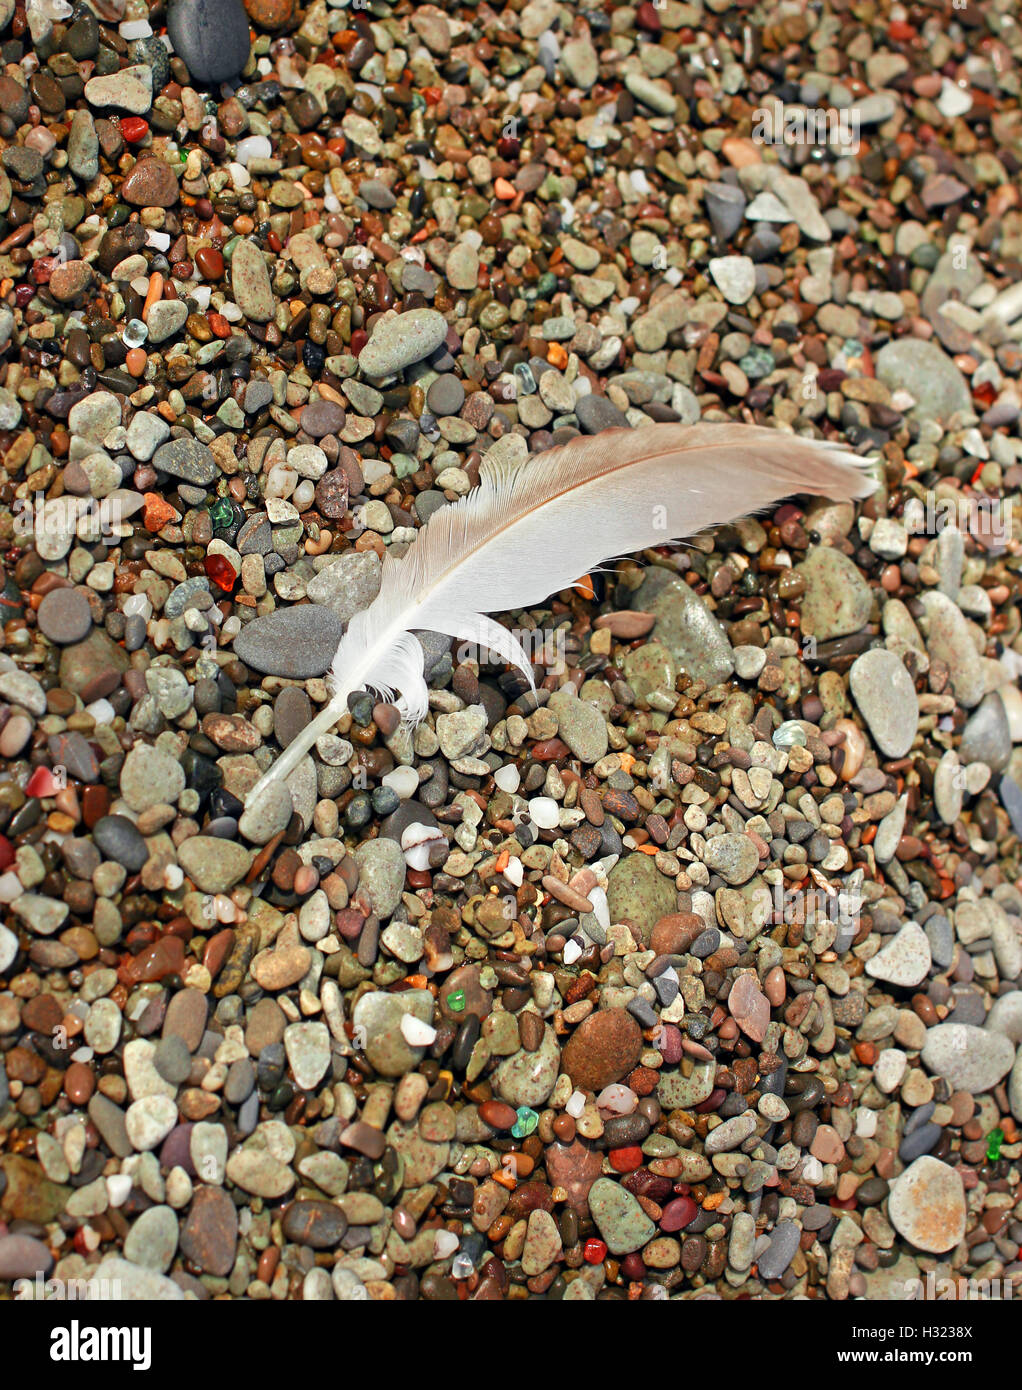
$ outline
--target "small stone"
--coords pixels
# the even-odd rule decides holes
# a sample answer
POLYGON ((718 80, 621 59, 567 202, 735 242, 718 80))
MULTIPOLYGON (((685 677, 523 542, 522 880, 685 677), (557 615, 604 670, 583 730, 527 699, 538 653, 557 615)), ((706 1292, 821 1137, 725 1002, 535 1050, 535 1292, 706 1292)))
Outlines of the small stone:
POLYGON ((606 1086, 621 1079, 637 1064, 642 1046, 641 1030, 635 1019, 622 1008, 599 1009, 579 1024, 563 1048, 560 1067, 580 1089, 599 1093, 606 1086))
POLYGON ((343 632, 343 621, 327 607, 310 603, 281 608, 249 622, 234 640, 234 651, 241 660, 261 673, 297 679, 323 675, 329 668, 343 632))
POLYGON ((735 305, 745 304, 755 293, 756 283, 756 268, 754 262, 746 256, 729 256, 710 259, 709 268, 712 278, 728 302, 735 305))
POLYGON ((961 1176, 957 1170, 933 1157, 925 1155, 918 1158, 892 1182, 888 1202, 889 1219, 897 1231, 916 1248, 935 1254, 945 1253, 959 1244, 965 1234, 967 1210, 965 1194, 961 1176))
POLYGON ((196 1190, 189 1213, 181 1228, 181 1248, 183 1256, 205 1273, 225 1278, 234 1267, 238 1230, 238 1216, 235 1204, 220 1186, 202 1186, 196 1190))
POLYGON ((926 978, 932 963, 931 950, 927 935, 919 925, 909 921, 899 931, 881 950, 866 963, 866 972, 874 978, 906 988, 918 985, 926 978))
POLYGON ((178 1223, 176 1214, 172 1208, 166 1205, 157 1205, 147 1209, 134 1222, 124 1241, 124 1256, 135 1264, 164 1275, 172 1264, 178 1245, 178 1223))
POLYGON ((972 402, 968 383, 954 361, 934 342, 912 337, 902 337, 889 342, 874 355, 875 376, 893 391, 905 391, 917 402, 913 412, 927 419, 937 419, 945 423, 953 414, 972 410, 972 402))
POLYGON ((600 1177, 592 1184, 588 1196, 591 1214, 611 1254, 619 1256, 628 1254, 641 1248, 656 1234, 656 1229, 632 1193, 611 1179, 600 1177))
POLYGON ((138 744, 129 752, 121 769, 120 780, 121 795, 132 810, 142 812, 156 805, 175 805, 185 786, 185 773, 181 763, 160 748, 138 744))
POLYGON ((213 84, 230 81, 239 76, 249 59, 250 43, 248 20, 240 0, 174 0, 167 13, 167 30, 176 54, 183 59, 193 80, 198 83, 213 84))
POLYGON ((284 1045, 297 1088, 304 1091, 312 1091, 325 1074, 330 1064, 331 1050, 330 1035, 326 1024, 318 1022, 307 1022, 290 1025, 284 1032, 284 1045))
POLYGON ((268 322, 274 315, 276 303, 271 286, 269 273, 263 253, 255 243, 245 237, 236 243, 231 262, 231 285, 235 300, 245 317, 253 322, 262 323, 268 322))
POLYGON ((366 842, 357 849, 354 856, 359 866, 359 887, 368 897, 376 914, 383 920, 391 917, 400 902, 405 880, 406 865, 400 845, 391 839, 382 837, 366 842))
POLYGON ((735 980, 728 998, 728 1007, 732 1016, 746 1036, 757 1042, 762 1042, 770 1021, 770 1003, 759 987, 755 973, 744 970, 735 980))
POLYGON ((1015 1048, 1011 1040, 1000 1033, 966 1023, 944 1023, 928 1028, 925 1042, 920 1055, 924 1064, 931 1073, 945 1077, 953 1090, 962 1090, 977 1095, 993 1088, 1009 1071, 1015 1059, 1015 1048))
POLYGON ((656 923, 662 918, 674 912, 678 903, 673 881, 660 873, 650 856, 636 852, 622 857, 610 872, 608 879, 607 898, 612 922, 627 922, 633 925, 646 942, 656 923))
POLYGON ((829 547, 816 547, 809 551, 804 562, 793 571, 805 581, 805 592, 802 605, 802 627, 806 634, 820 641, 827 641, 859 631, 868 620, 872 607, 872 593, 856 565, 839 550, 829 547))
POLYGON ((747 836, 739 834, 725 834, 707 841, 702 854, 703 861, 711 871, 721 876, 729 885, 739 885, 745 883, 752 877, 759 865, 759 854, 752 840, 747 836))
POLYGON ((875 648, 862 654, 852 665, 849 675, 850 689, 878 747, 887 758, 900 758, 910 751, 919 721, 918 704, 912 680, 902 661, 895 653, 884 648, 875 648))
POLYGON ((211 836, 194 835, 183 841, 177 851, 181 866, 200 891, 208 893, 223 893, 235 885, 247 873, 251 860, 250 852, 234 842, 211 836))
POLYGON ((446 338, 448 327, 445 318, 438 311, 426 308, 419 308, 379 319, 372 336, 359 356, 359 366, 364 374, 371 377, 389 376, 424 359, 434 352, 446 338))
POLYGON ((138 160, 122 183, 120 193, 125 202, 138 207, 173 207, 179 199, 179 187, 176 175, 169 165, 160 159, 150 157, 138 160))
POLYGON ((214 456, 206 446, 191 436, 183 436, 169 441, 157 449, 152 459, 153 465, 156 469, 198 487, 206 487, 215 480, 219 472, 214 456))
POLYGON ((37 613, 39 628, 49 640, 61 645, 82 641, 92 627, 92 610, 83 590, 72 588, 60 588, 52 590, 44 596, 37 613))
POLYGON ((341 556, 321 570, 307 583, 306 590, 310 602, 327 606, 342 623, 350 621, 354 614, 368 607, 379 592, 381 581, 381 561, 374 551, 352 552, 341 556))
POLYGON ((153 96, 153 80, 151 67, 139 65, 124 68, 110 75, 93 77, 85 83, 84 95, 92 107, 114 107, 135 115, 146 115, 151 108, 153 96))

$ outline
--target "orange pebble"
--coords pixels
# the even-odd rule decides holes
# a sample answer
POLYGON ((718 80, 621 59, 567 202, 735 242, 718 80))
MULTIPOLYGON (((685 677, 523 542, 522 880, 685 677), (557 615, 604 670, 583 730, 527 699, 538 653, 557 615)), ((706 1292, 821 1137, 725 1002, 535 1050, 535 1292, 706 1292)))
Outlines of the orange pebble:
POLYGON ((164 500, 159 494, 149 492, 144 494, 143 522, 147 530, 152 534, 156 534, 168 523, 178 518, 178 514, 175 508, 164 500))
POLYGON ((246 215, 240 215, 232 222, 232 227, 235 232, 245 235, 249 234, 254 228, 254 223, 252 218, 246 215))
POLYGON ((206 317, 210 328, 215 336, 221 339, 228 339, 231 335, 231 329, 228 320, 222 315, 215 313, 208 313, 206 317))
POLYGON ((495 181, 494 186, 495 197, 502 201, 512 201, 516 195, 516 191, 513 185, 507 180, 499 176, 495 181))
POLYGON ((143 322, 148 322, 148 318, 151 307, 163 297, 164 281, 162 274, 154 271, 150 279, 141 317, 143 322))
POLYGON ((568 354, 565 348, 559 343, 553 342, 548 346, 547 356, 547 360, 554 366, 560 369, 566 368, 568 361, 568 354))
POLYGON ((126 353, 125 365, 130 375, 137 378, 141 378, 147 363, 147 353, 141 348, 132 348, 126 353))

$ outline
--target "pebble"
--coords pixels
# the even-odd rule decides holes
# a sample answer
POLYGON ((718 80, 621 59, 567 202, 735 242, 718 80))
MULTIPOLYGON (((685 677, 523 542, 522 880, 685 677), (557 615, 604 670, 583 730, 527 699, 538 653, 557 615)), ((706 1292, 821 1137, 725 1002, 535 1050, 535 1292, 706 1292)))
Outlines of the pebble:
POLYGON ((91 77, 85 84, 84 93, 89 105, 99 108, 113 107, 131 114, 143 116, 149 113, 153 99, 153 78, 151 68, 140 65, 124 67, 111 75, 91 77))
POLYGON ((969 411, 971 407, 969 387, 960 370, 935 342, 912 337, 903 337, 888 343, 875 355, 874 364, 877 378, 892 390, 905 390, 915 401, 914 409, 922 418, 946 421, 957 412, 969 411))
POLYGON ((370 340, 359 355, 359 365, 366 375, 379 378, 389 376, 430 356, 447 337, 447 322, 438 311, 422 308, 380 319, 370 340))
POLYGON ((562 1049, 561 1068, 580 1089, 597 1093, 626 1075, 638 1062, 642 1044, 641 1030, 635 1020, 622 1008, 599 1009, 580 1023, 562 1049))
POLYGON ((343 630, 343 622, 336 613, 316 602, 279 608, 246 624, 234 641, 234 650, 240 660, 262 673, 294 679, 302 679, 322 675, 329 669, 343 630))
POLYGON ((896 1230, 916 1248, 935 1254, 945 1253, 959 1244, 965 1234, 967 1207, 961 1175, 952 1167, 927 1154, 918 1158, 897 1177, 892 1184, 888 1201, 889 1218, 896 1230))
POLYGON ((932 1074, 944 1076, 954 1090, 965 1090, 977 1095, 989 1090, 1005 1076, 1014 1062, 1015 1050, 1011 1041, 1002 1034, 966 1023, 943 1023, 929 1028, 921 1054, 922 1062, 932 1074))
POLYGON ((193 80, 200 83, 217 83, 228 82, 237 77, 248 62, 250 50, 249 24, 241 0, 176 0, 168 12, 167 30, 176 54, 183 59, 193 80))
POLYGON ((250 239, 242 238, 235 246, 231 261, 231 286, 235 301, 246 319, 259 323, 266 323, 273 317, 276 303, 271 286, 269 273, 263 253, 250 239))
POLYGON ((873 648, 855 660, 849 674, 851 692, 876 744, 888 758, 901 758, 908 752, 915 738, 919 720, 918 704, 913 683, 900 657, 883 648, 873 648))
POLYGON ((879 952, 866 962, 866 972, 873 977, 901 987, 913 987, 920 984, 929 972, 932 961, 929 939, 921 927, 913 922, 908 922, 899 931, 879 952))
POLYGON ((632 1193, 609 1179, 600 1177, 591 1186, 588 1196, 590 1212, 611 1255, 623 1256, 639 1249, 655 1235, 656 1229, 632 1193))
POLYGON ((829 547, 817 547, 810 550, 805 560, 794 570, 805 582, 805 594, 802 604, 802 626, 805 633, 819 641, 827 641, 858 632, 868 620, 873 602, 871 591, 854 563, 840 551, 829 547))

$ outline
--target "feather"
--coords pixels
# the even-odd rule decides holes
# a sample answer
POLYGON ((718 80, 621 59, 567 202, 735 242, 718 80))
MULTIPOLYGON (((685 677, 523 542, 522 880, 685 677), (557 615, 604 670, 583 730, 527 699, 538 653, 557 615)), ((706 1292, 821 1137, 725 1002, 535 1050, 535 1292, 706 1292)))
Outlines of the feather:
POLYGON ((844 502, 869 496, 875 488, 868 461, 829 443, 753 426, 653 424, 578 438, 535 456, 503 475, 486 469, 476 490, 434 513, 402 558, 384 560, 380 593, 370 606, 353 617, 332 661, 331 701, 289 746, 250 793, 250 802, 272 781, 287 777, 310 748, 345 712, 349 694, 369 686, 389 700, 399 691, 402 715, 410 724, 421 720, 429 709, 422 650, 413 630, 431 630, 492 650, 532 679, 530 660, 516 637, 485 614, 535 606, 611 558, 683 538, 765 508, 790 494, 809 494, 844 502))

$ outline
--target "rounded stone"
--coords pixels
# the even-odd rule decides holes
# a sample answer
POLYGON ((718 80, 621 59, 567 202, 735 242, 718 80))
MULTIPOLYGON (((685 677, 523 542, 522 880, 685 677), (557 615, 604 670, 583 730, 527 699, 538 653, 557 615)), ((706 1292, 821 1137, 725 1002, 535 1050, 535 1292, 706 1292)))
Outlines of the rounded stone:
POLYGON ((955 1169, 933 1157, 925 1155, 918 1158, 892 1183, 888 1203, 888 1215, 896 1230, 916 1248, 935 1254, 947 1253, 964 1238, 966 1223, 966 1199, 961 1177, 955 1169))
POLYGON ((924 1064, 931 1073, 943 1076, 954 1090, 963 1090, 975 1095, 992 1089, 1010 1070, 1015 1058, 1015 1044, 1003 1034, 970 1024, 960 1023, 944 1023, 930 1028, 920 1055, 924 1064))
POLYGON ((593 1012, 577 1026, 562 1051, 561 1068, 579 1089, 598 1093, 606 1086, 621 1079, 638 1063, 642 1045, 641 1030, 636 1020, 624 1009, 612 1008, 593 1012))
POLYGON ((887 757, 900 758, 906 755, 914 741, 919 719, 918 702, 912 680, 902 661, 895 653, 884 648, 875 648, 860 656, 851 667, 849 678, 851 692, 878 748, 887 757))
POLYGON ((250 51, 250 40, 248 20, 241 0, 172 0, 167 13, 167 30, 176 54, 184 61, 192 78, 197 82, 211 84, 229 81, 240 74, 248 62, 250 51))

